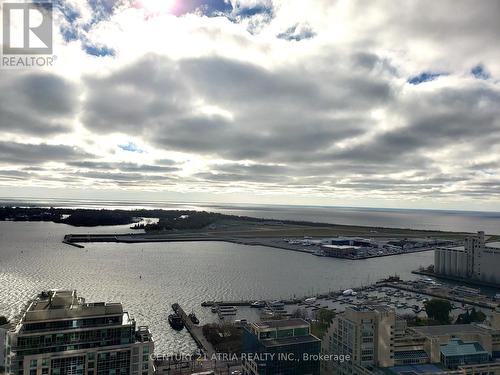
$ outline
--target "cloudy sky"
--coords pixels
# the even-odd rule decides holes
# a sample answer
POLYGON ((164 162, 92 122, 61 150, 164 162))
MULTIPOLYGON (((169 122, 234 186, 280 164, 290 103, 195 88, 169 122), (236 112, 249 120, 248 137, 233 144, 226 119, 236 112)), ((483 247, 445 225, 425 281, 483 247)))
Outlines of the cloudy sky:
POLYGON ((322 0, 59 0, 54 5, 55 67, 44 69, 0 70, 0 196, 203 201, 500 210, 500 0, 378 1, 322 0))

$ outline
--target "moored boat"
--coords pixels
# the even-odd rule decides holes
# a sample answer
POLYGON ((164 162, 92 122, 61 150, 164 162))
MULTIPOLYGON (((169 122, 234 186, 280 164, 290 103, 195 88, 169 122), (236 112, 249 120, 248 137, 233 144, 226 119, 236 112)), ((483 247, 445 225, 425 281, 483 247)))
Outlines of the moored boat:
POLYGON ((188 315, 188 316, 193 323, 193 324, 197 324, 196 325, 200 323, 199 319, 197 317, 194 312, 193 312, 188 315))
POLYGON ((171 327, 174 329, 179 331, 183 329, 184 327, 184 323, 181 317, 181 316, 176 313, 173 313, 168 316, 168 321, 171 327))
POLYGON ((266 306, 266 303, 263 301, 254 301, 251 305, 252 308, 262 308, 266 306))

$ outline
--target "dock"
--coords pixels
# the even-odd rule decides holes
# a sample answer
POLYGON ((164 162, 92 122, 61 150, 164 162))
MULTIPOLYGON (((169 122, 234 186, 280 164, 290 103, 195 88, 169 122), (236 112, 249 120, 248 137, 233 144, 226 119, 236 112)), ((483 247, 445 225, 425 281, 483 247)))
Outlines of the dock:
POLYGON ((295 248, 285 244, 278 244, 269 239, 261 238, 239 237, 207 234, 201 233, 188 233, 180 234, 176 233, 158 234, 136 233, 131 233, 127 234, 65 234, 63 242, 68 244, 101 242, 134 244, 147 243, 191 242, 221 242, 232 243, 241 245, 256 246, 262 246, 310 254, 312 254, 312 250, 308 249, 295 248))
MULTIPOLYGON (((222 306, 232 306, 251 307, 252 303, 253 303, 257 300, 241 300, 237 301, 205 301, 201 303, 202 308, 203 307, 222 306)), ((302 299, 282 300, 278 301, 281 302, 286 305, 292 305, 297 304, 303 301, 306 297, 302 299)))
POLYGON ((498 302, 490 301, 486 300, 484 295, 473 297, 468 297, 464 296, 454 295, 451 292, 452 289, 448 287, 438 288, 433 290, 425 289, 419 289, 412 286, 401 283, 379 283, 378 286, 383 287, 387 287, 406 291, 434 297, 439 299, 443 299, 460 303, 470 305, 476 306, 493 310, 498 306, 498 302))
MULTIPOLYGON (((443 299, 468 305, 480 307, 492 310, 499 306, 499 302, 494 300, 483 294, 476 296, 467 296, 454 294, 452 286, 446 285, 438 287, 434 287, 430 285, 420 286, 412 285, 412 282, 406 282, 398 279, 393 280, 389 279, 379 281, 374 284, 352 288, 354 291, 359 293, 369 289, 390 288, 405 291, 436 298, 443 299)), ((343 296, 343 289, 315 295, 306 296, 299 298, 278 300, 286 305, 304 305, 304 301, 308 298, 314 297, 319 301, 326 299, 338 298, 343 296)), ((235 301, 205 301, 201 303, 201 307, 224 306, 235 306, 250 307, 255 300, 239 300, 235 301)), ((271 302, 267 299, 266 303, 271 302)))
POLYGON ((185 312, 177 302, 172 305, 172 309, 180 316, 183 321, 185 327, 190 334, 193 339, 196 343, 199 349, 201 349, 207 357, 211 357, 215 352, 215 351, 211 343, 209 343, 205 337, 204 338, 202 327, 194 324, 185 312))

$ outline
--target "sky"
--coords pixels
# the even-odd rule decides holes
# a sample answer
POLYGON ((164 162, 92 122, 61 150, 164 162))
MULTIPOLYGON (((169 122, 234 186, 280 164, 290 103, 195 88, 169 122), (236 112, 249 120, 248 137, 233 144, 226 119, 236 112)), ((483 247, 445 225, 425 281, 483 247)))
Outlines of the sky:
POLYGON ((296 204, 476 210, 500 210, 500 0, 401 0, 352 1, 348 0, 54 0, 54 67, 0 71, 0 197, 15 197, 203 201, 210 202, 296 204))

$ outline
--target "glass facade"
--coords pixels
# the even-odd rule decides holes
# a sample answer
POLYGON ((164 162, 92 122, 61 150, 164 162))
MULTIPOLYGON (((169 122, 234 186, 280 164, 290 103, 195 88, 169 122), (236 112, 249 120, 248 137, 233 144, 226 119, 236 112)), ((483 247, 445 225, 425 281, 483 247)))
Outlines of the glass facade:
POLYGON ((76 293, 63 292, 63 297, 69 300, 67 305, 52 308, 46 300, 38 300, 30 306, 14 332, 9 332, 9 354, 10 363, 8 374, 19 375, 142 375, 151 373, 149 353, 153 351, 153 343, 147 327, 140 327, 138 331, 134 320, 124 313, 120 304, 86 304, 76 298, 76 293), (139 353, 140 349, 141 355, 132 356, 132 352, 139 353))
POLYGON ((243 357, 243 370, 245 375, 273 375, 277 374, 286 375, 319 375, 320 371, 320 363, 316 356, 320 354, 321 344, 320 340, 309 334, 309 328, 300 327, 302 328, 285 327, 282 329, 269 330, 262 332, 254 331, 246 327, 244 331, 243 344, 243 353, 247 355, 243 357))

